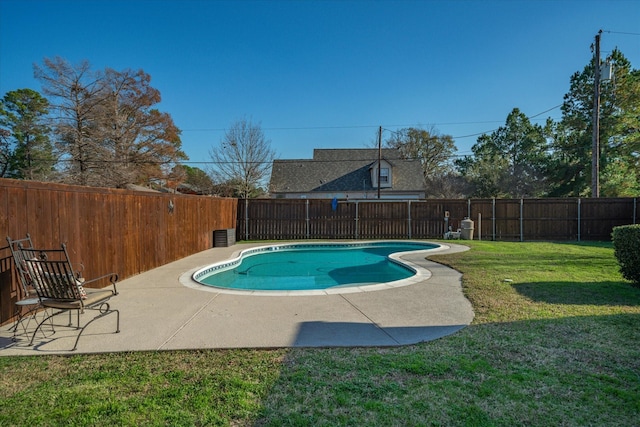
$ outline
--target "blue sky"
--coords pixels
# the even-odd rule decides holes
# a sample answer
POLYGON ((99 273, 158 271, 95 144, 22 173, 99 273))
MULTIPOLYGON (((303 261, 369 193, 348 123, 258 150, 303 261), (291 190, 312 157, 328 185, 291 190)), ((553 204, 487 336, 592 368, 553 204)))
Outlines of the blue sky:
POLYGON ((459 154, 468 154, 479 133, 498 128, 515 106, 531 117, 550 109, 533 120, 561 117, 559 108, 573 72, 581 71, 593 55, 589 49, 598 30, 602 29, 602 57, 618 46, 636 69, 640 67, 640 2, 635 0, 476 1, 302 1, 106 0, 0 0, 0 95, 21 88, 42 89, 33 76, 33 63, 41 64, 44 57, 60 56, 75 64, 86 58, 95 69, 142 69, 152 76, 152 85, 163 94, 159 110, 170 113, 182 133, 183 148, 195 166, 205 168, 211 148, 218 145, 226 129, 239 119, 248 118, 260 124, 278 158, 312 158, 313 148, 362 148, 375 144, 378 125, 391 131, 410 126, 432 127, 454 137, 459 154))

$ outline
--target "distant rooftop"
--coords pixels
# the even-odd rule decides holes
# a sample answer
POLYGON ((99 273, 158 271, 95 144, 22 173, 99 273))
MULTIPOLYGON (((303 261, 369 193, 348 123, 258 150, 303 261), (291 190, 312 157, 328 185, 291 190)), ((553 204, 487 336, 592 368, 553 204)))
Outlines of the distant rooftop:
MULTIPOLYGON (((270 189, 271 193, 284 193, 293 192, 298 193, 344 191, 368 191, 373 190, 370 168, 376 165, 378 158, 378 149, 315 149, 313 159, 277 160, 273 161, 270 189)), ((420 162, 416 160, 403 160, 398 150, 392 149, 382 149, 381 158, 393 167, 393 186, 392 191, 422 191, 424 187, 420 162)))

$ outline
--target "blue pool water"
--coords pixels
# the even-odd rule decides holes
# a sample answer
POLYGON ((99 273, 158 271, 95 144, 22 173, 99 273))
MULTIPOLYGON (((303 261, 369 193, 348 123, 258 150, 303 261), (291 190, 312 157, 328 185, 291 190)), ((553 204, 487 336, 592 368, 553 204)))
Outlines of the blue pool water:
POLYGON ((408 267, 388 258, 390 254, 402 252, 433 249, 439 246, 434 244, 409 242, 367 242, 343 244, 303 244, 279 245, 251 249, 243 252, 238 259, 224 263, 216 264, 200 270, 193 275, 196 281, 209 286, 241 290, 315 290, 339 287, 369 285, 396 281, 408 278, 414 275, 415 271, 408 267))

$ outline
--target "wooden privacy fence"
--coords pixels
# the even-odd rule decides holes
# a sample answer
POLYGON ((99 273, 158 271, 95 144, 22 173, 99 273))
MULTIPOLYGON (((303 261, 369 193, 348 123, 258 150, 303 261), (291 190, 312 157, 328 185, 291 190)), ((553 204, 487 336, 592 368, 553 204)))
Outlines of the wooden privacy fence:
POLYGON ((594 199, 536 199, 504 200, 494 199, 399 201, 371 200, 341 200, 334 206, 331 200, 252 199, 248 200, 224 199, 210 197, 82 187, 57 184, 0 179, 0 318, 0 324, 10 320, 20 294, 5 237, 21 238, 30 233, 36 246, 51 248, 67 243, 73 263, 82 265, 92 277, 115 271, 123 279, 212 247, 216 230, 236 229, 236 240, 335 239, 393 239, 406 238, 427 239, 442 238, 448 226, 457 231, 466 216, 474 220, 474 239, 491 240, 609 240, 613 226, 638 223, 638 198, 594 199))
POLYGON ((609 240, 614 226, 638 223, 638 198, 555 198, 551 199, 431 199, 419 201, 353 200, 341 200, 335 206, 331 200, 313 199, 252 199, 238 201, 237 240, 322 239, 397 239, 406 238, 427 239, 442 238, 449 226, 454 231, 462 227, 462 220, 468 217, 474 221, 474 239, 519 241, 530 240, 578 241, 585 240, 609 240))
POLYGON ((117 272, 121 280, 212 247, 214 230, 235 228, 237 200, 187 195, 73 186, 39 182, 0 179, 0 276, 0 324, 6 321, 13 315, 15 300, 20 297, 18 287, 5 237, 22 238, 29 232, 36 247, 55 248, 66 242, 75 268, 83 265, 87 273, 94 277, 111 272, 117 272))

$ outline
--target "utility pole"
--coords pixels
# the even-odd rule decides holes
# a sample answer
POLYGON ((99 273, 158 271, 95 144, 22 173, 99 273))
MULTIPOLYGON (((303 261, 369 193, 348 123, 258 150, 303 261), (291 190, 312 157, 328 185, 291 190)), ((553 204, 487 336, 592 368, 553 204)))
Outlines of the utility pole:
POLYGON ((592 132, 592 197, 598 198, 600 195, 599 170, 600 152, 599 129, 600 109, 600 40, 602 31, 601 29, 595 37, 594 78, 594 95, 592 132))
POLYGON ((378 166, 377 187, 377 198, 380 199, 381 197, 380 190, 381 192, 381 144, 382 132, 382 128, 380 125, 378 135, 378 166))

